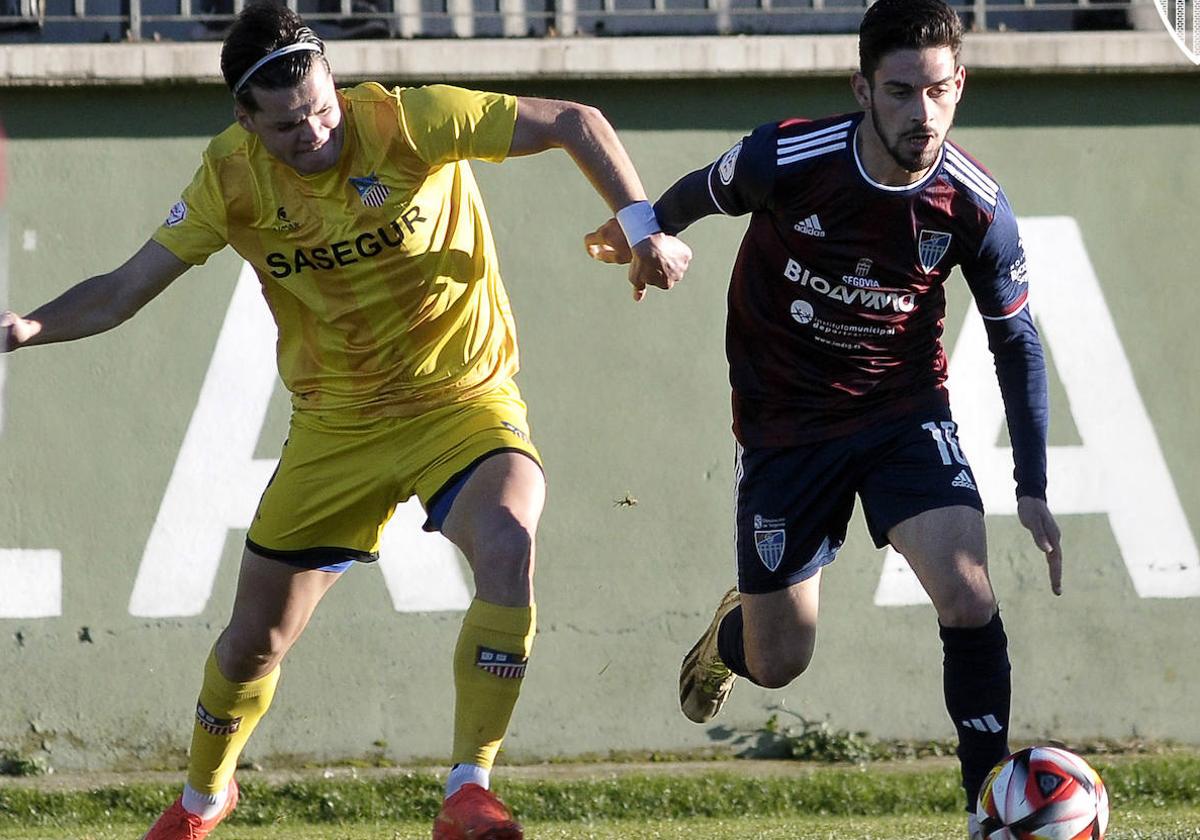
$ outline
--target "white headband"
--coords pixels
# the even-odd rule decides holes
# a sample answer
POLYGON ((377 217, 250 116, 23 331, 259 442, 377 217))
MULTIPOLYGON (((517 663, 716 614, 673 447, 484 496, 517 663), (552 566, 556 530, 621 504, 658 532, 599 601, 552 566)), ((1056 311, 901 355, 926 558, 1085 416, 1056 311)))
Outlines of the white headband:
POLYGON ((276 49, 265 56, 252 65, 240 78, 232 89, 233 95, 237 96, 252 75, 267 63, 285 55, 300 51, 307 51, 322 52, 322 48, 318 44, 310 42, 299 42, 276 49))

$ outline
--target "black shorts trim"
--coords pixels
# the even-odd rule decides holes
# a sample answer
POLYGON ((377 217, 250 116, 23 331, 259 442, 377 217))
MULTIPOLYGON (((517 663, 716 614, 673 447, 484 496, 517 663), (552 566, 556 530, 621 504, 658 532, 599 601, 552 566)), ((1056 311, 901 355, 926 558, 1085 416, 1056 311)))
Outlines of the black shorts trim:
POLYGON ((255 554, 299 568, 316 569, 352 561, 367 563, 378 561, 378 553, 343 547, 318 547, 296 550, 281 550, 264 547, 246 538, 246 547, 255 554))

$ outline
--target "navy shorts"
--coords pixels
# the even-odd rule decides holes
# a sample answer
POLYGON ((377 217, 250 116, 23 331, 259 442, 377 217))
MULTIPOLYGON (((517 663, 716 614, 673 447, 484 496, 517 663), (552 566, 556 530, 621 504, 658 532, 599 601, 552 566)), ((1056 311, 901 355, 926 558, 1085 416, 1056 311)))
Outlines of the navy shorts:
POLYGON ((758 594, 778 591, 812 576, 822 567, 833 561, 845 538, 856 495, 861 499, 868 527, 877 548, 888 544, 887 533, 896 525, 922 512, 943 507, 965 505, 984 511, 974 476, 957 440, 956 427, 947 408, 912 415, 846 436, 795 447, 745 449, 738 445, 736 468, 736 549, 740 592, 758 594))

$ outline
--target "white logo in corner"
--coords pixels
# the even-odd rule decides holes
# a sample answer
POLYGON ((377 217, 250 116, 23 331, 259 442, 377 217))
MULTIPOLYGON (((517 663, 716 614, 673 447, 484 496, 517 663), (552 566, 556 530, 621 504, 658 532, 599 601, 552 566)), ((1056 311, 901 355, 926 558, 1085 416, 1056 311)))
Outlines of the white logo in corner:
POLYGON ((718 164, 718 174, 722 184, 728 186, 733 180, 736 164, 742 145, 741 140, 723 155, 718 164))
POLYGON ((173 227, 179 224, 186 219, 188 210, 185 202, 181 199, 171 207, 164 223, 165 227, 173 227))
POLYGON ((1176 44, 1193 64, 1200 64, 1200 11, 1195 0, 1158 0, 1154 4, 1160 19, 1176 44))

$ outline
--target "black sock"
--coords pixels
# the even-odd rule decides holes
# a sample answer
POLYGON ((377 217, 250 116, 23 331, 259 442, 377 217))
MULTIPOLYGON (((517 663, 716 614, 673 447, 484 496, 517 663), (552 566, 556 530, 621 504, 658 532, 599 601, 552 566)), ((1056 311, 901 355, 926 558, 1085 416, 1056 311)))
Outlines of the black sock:
POLYGON ((743 617, 742 608, 739 604, 723 618, 718 631, 718 650, 720 657, 725 664, 734 674, 753 681, 746 664, 745 659, 743 636, 743 617))
POLYGON ((988 624, 978 628, 948 628, 939 624, 944 651, 944 691, 947 710, 957 730, 959 741, 958 754, 962 769, 963 787, 967 796, 969 811, 974 809, 979 790, 988 772, 1009 753, 1007 740, 1009 724, 1011 693, 1011 670, 1007 652, 1007 640, 998 611, 988 624))

